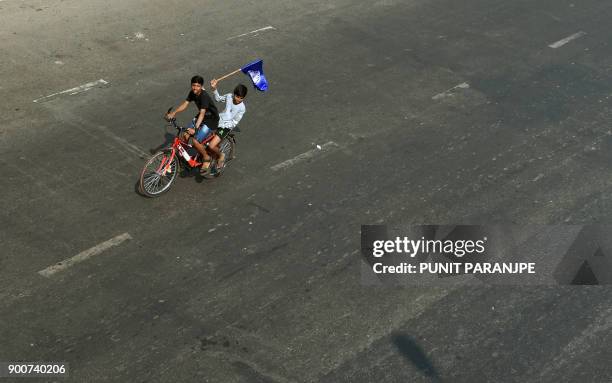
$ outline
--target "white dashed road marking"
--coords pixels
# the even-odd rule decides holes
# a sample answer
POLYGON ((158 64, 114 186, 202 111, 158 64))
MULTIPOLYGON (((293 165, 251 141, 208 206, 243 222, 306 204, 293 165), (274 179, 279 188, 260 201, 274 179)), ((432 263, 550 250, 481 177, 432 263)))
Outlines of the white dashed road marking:
POLYGON ((132 239, 131 235, 128 233, 124 233, 119 235, 82 252, 71 258, 69 258, 38 272, 41 275, 45 277, 50 277, 59 272, 63 271, 76 264, 86 260, 94 256, 99 254, 112 247, 117 246, 127 240, 132 239))
POLYGON ((105 85, 110 84, 105 80, 100 78, 99 80, 87 83, 76 87, 49 95, 33 100, 34 103, 38 103, 44 101, 46 101, 54 97, 67 94, 68 95, 74 95, 80 93, 85 92, 96 86, 105 85))
POLYGON ((470 87, 470 85, 466 82, 459 84, 447 90, 432 97, 433 100, 435 100, 450 96, 452 95, 452 91, 456 89, 466 89, 470 87))
POLYGON ((256 33, 261 32, 267 30, 273 30, 277 29, 272 26, 268 26, 249 32, 234 36, 227 38, 227 40, 230 40, 256 33))
POLYGON ((328 151, 332 148, 340 146, 332 141, 330 141, 322 145, 317 145, 317 147, 306 152, 298 155, 295 157, 287 160, 275 165, 270 168, 273 171, 278 171, 294 165, 302 161, 309 159, 313 157, 319 153, 324 151, 328 151))
POLYGON ((553 43, 549 45, 547 45, 551 48, 555 49, 560 47, 566 44, 571 41, 586 35, 586 32, 581 31, 572 35, 553 43))

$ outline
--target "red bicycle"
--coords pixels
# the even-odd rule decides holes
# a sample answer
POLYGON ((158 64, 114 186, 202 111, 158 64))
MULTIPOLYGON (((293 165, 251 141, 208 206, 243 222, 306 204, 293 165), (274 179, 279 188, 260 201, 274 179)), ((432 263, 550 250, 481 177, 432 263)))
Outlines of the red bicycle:
MULTIPOLYGON (((175 118, 168 121, 170 126, 174 127, 178 131, 174 139, 171 146, 160 150, 151 157, 144 166, 139 178, 139 189, 142 194, 148 197, 156 197, 168 191, 173 184, 182 169, 191 169, 198 168, 202 165, 201 156, 197 150, 183 140, 183 135, 187 129, 176 124, 175 118)), ((207 173, 206 178, 217 177, 221 175, 227 165, 234 157, 235 146, 236 142, 234 132, 238 132, 237 127, 223 139, 219 145, 220 151, 225 154, 226 159, 222 168, 217 168, 214 158, 209 168, 214 169, 214 173, 207 173)), ((215 136, 211 133, 202 143, 205 145, 215 136)))

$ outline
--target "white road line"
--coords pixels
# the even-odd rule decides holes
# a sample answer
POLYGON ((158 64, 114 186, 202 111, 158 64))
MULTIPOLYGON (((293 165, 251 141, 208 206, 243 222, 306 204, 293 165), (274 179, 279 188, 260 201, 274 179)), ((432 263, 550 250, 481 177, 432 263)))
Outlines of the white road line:
POLYGON ((91 132, 95 130, 98 130, 119 144, 131 154, 134 154, 143 159, 148 159, 152 156, 139 147, 116 135, 105 126, 96 124, 86 120, 79 116, 71 113, 67 115, 65 111, 63 117, 68 120, 73 121, 76 128, 96 140, 100 138, 97 134, 91 132))
POLYGON ((542 11, 542 13, 550 17, 556 21, 561 22, 562 20, 562 19, 554 15, 544 11, 542 11))
POLYGON ((57 273, 65 270, 74 265, 90 258, 101 253, 106 250, 114 246, 118 246, 126 240, 133 239, 129 233, 124 233, 122 234, 110 239, 82 252, 71 258, 67 259, 38 272, 41 275, 45 277, 50 277, 57 273))
POLYGON ((433 101, 442 98, 447 97, 452 95, 452 91, 456 89, 466 89, 470 87, 470 85, 466 82, 459 84, 447 90, 432 97, 433 101))
MULTIPOLYGON (((600 340, 607 334, 609 334, 612 327, 612 318, 611 320, 612 309, 607 305, 603 305, 597 316, 581 333, 576 336, 568 343, 564 346, 560 353, 553 358, 544 368, 539 367, 539 377, 542 378, 554 372, 558 372, 564 365, 571 364, 577 356, 583 355, 584 353, 589 351, 589 346, 592 346, 594 342, 600 340)), ((544 381, 547 379, 535 379, 538 381, 544 381)), ((534 374, 529 375, 534 377, 534 374)))
POLYGON ((259 32, 267 30, 273 30, 277 29, 272 26, 267 26, 262 28, 249 32, 234 36, 227 38, 227 40, 230 40, 245 36, 259 32))
POLYGON ((103 79, 99 79, 99 80, 87 83, 70 89, 55 93, 33 100, 34 104, 39 102, 44 101, 57 96, 66 94, 70 95, 74 95, 80 93, 85 92, 94 87, 100 85, 106 85, 110 83, 103 79))
POLYGON ((566 44, 571 41, 586 35, 586 32, 580 31, 579 32, 553 43, 549 45, 547 45, 551 48, 556 49, 566 44))
POLYGON ((97 126, 97 128, 104 132, 106 135, 114 140, 132 154, 136 154, 139 157, 143 159, 149 159, 151 156, 147 153, 135 145, 120 137, 115 134, 106 127, 104 126, 97 126))
POLYGON ((339 145, 332 141, 330 141, 320 146, 304 153, 298 155, 293 158, 287 160, 275 165, 270 168, 272 171, 276 171, 281 170, 294 165, 300 162, 311 158, 315 156, 320 152, 327 151, 334 147, 339 147, 339 145))

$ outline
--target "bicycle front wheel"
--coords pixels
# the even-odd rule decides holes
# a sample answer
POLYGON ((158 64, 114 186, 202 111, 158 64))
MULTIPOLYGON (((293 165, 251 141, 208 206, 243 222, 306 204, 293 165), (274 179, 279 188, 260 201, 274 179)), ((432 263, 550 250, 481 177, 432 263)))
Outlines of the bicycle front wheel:
POLYGON ((143 169, 140 176, 139 185, 140 190, 146 197, 156 197, 169 190, 173 183, 175 181, 180 169, 178 159, 175 155, 171 161, 172 151, 167 150, 156 153, 152 158, 148 160, 143 169))

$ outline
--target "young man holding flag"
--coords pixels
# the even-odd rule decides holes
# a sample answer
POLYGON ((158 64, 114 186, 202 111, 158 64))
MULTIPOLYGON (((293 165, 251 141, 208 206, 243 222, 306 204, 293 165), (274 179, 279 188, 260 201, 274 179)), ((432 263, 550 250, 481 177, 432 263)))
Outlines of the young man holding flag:
POLYGON ((247 93, 247 88, 242 83, 236 86, 232 94, 228 93, 222 96, 219 93, 217 89, 218 80, 213 79, 210 84, 212 89, 214 90, 214 97, 217 102, 224 102, 226 105, 225 110, 221 113, 217 131, 215 137, 209 142, 209 148, 218 156, 217 163, 217 168, 222 168, 225 161, 225 155, 220 151, 218 147, 223 138, 225 138, 229 132, 237 126, 246 111, 246 107, 243 101, 247 93))
MULTIPOLYGON (((222 140, 232 129, 236 127, 246 110, 243 100, 247 93, 247 89, 243 84, 239 84, 234 90, 233 94, 227 94, 220 96, 217 90, 217 86, 218 82, 237 73, 242 72, 248 76, 256 89, 262 92, 268 90, 268 85, 267 80, 263 72, 263 60, 259 59, 252 62, 241 68, 219 78, 211 81, 211 87, 214 91, 216 101, 226 103, 226 107, 221 115, 220 120, 219 127, 214 138, 210 142, 208 147, 217 157, 217 169, 221 169, 225 162, 225 155, 219 151, 219 145, 222 140)), ((209 158, 205 159, 209 162, 209 158)))

